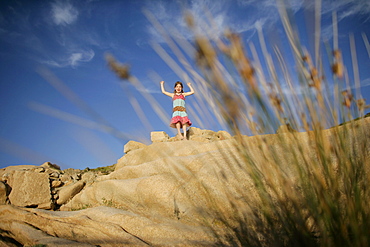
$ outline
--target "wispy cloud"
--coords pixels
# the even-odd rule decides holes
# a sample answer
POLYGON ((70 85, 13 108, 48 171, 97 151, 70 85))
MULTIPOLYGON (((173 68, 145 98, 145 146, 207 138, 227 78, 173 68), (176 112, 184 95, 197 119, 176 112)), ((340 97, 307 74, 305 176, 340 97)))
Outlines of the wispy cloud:
MULTIPOLYGON (((277 5, 276 0, 238 0, 236 9, 234 3, 228 1, 218 0, 206 0, 204 1, 188 1, 184 4, 179 1, 174 1, 169 4, 166 0, 148 4, 147 9, 155 15, 165 29, 169 30, 174 29, 183 37, 188 38, 192 38, 189 29, 184 20, 184 14, 182 11, 185 9, 193 15, 196 26, 195 32, 205 34, 210 38, 216 38, 221 36, 227 28, 239 33, 250 32, 252 36, 256 30, 256 24, 261 25, 265 28, 269 27, 280 19, 277 10, 277 5)), ((148 32, 156 42, 163 42, 164 40, 152 26, 148 26, 148 32)), ((292 1, 291 7, 294 12, 298 11, 303 6, 303 0, 292 1)))
MULTIPOLYGON (((190 1, 185 4, 180 1, 175 1, 171 2, 165 1, 156 1, 155 4, 151 2, 145 8, 154 15, 166 30, 175 30, 178 35, 187 39, 191 38, 191 34, 187 25, 184 19, 184 10, 190 11, 195 19, 197 30, 194 31, 207 34, 210 38, 220 35, 229 24, 227 12, 228 7, 230 4, 226 1, 213 0, 213 1, 206 0, 204 1, 190 1), (210 23, 208 17, 212 17, 213 23, 210 23)), ((148 32, 151 39, 157 42, 165 42, 156 29, 152 25, 148 25, 148 32)))
POLYGON ((45 5, 39 4, 34 4, 30 9, 22 5, 9 6, 6 13, 0 13, 0 27, 1 39, 6 42, 17 46, 17 52, 42 64, 54 67, 70 67, 75 68, 82 64, 91 61, 95 56, 94 47, 99 47, 100 43, 99 35, 97 35, 93 32, 84 30, 77 22, 83 13, 80 7, 76 6, 77 3, 72 1, 54 1, 45 5), (56 29, 55 25, 59 26, 56 29))
MULTIPOLYGON (((359 0, 355 1, 349 0, 339 0, 333 1, 327 0, 323 0, 322 3, 321 13, 323 18, 331 19, 334 12, 336 13, 337 19, 337 24, 340 25, 342 21, 348 18, 355 17, 357 18, 361 16, 365 18, 365 22, 370 20, 370 1, 366 0, 359 0)), ((328 40, 332 39, 333 35, 333 24, 329 21, 322 26, 321 30, 322 36, 324 40, 328 40)), ((307 9, 314 9, 314 1, 311 2, 307 1, 304 6, 307 9)), ((347 37, 347 34, 339 33, 339 38, 343 37, 347 37)))
MULTIPOLYGON (((306 1, 302 0, 292 1, 260 0, 236 0, 238 9, 232 9, 229 1, 217 0, 205 0, 203 1, 186 1, 186 4, 179 1, 157 1, 154 3, 150 2, 147 6, 148 10, 152 12, 166 29, 170 30, 171 27, 181 34, 184 38, 190 38, 190 34, 184 20, 184 16, 181 11, 185 8, 193 14, 199 31, 207 35, 211 38, 220 36, 227 27, 238 33, 241 33, 250 31, 252 36, 255 32, 256 24, 262 25, 262 29, 267 29, 272 27, 275 23, 281 21, 277 9, 279 4, 286 3, 291 10, 295 13, 301 10, 313 10, 315 1, 306 1), (210 14, 214 25, 210 25, 206 14, 207 10, 210 14), (246 18, 240 19, 241 15, 246 18)), ((333 11, 338 11, 338 22, 348 17, 357 15, 370 16, 370 1, 366 0, 359 0, 355 1, 349 0, 338 0, 334 1, 328 0, 322 0, 322 14, 330 18, 333 11)), ((152 39, 158 42, 163 42, 163 40, 153 27, 149 26, 148 31, 152 39)), ((322 27, 325 32, 325 37, 330 37, 330 31, 331 27, 322 27)))
POLYGON ((53 22, 57 25, 68 25, 74 23, 77 19, 79 14, 78 10, 74 7, 69 2, 59 1, 51 4, 51 15, 53 22))
POLYGON ((76 66, 81 62, 88 62, 93 58, 95 54, 93 50, 89 49, 91 50, 85 51, 84 51, 76 53, 72 53, 70 57, 69 56, 69 61, 72 67, 76 66))
MULTIPOLYGON (((324 0, 322 6, 323 6, 322 10, 322 14, 330 14, 334 11, 338 12, 338 21, 340 21, 345 18, 348 17, 356 15, 365 15, 365 16, 370 14, 370 2, 367 0, 358 0, 354 1, 350 0, 338 0, 334 1, 328 0, 324 0)), ((305 6, 307 7, 312 7, 313 4, 309 5, 305 6)))
POLYGON ((87 62, 91 61, 94 57, 95 56, 95 52, 93 50, 89 49, 87 50, 80 50, 76 52, 71 52, 67 54, 60 56, 55 57, 54 59, 42 60, 40 62, 49 66, 62 68, 63 67, 70 67, 74 68, 78 66, 83 62, 87 62))
POLYGON ((79 9, 68 1, 55 1, 50 6, 51 19, 53 24, 61 26, 61 28, 54 31, 56 40, 54 39, 55 43, 59 45, 58 51, 51 58, 42 60, 42 63, 55 67, 69 67, 76 68, 82 63, 86 63, 94 59, 95 53, 92 49, 86 47, 97 46, 97 40, 91 37, 94 35, 81 30, 78 25, 74 25, 73 28, 66 28, 67 25, 77 24, 80 13, 79 9))

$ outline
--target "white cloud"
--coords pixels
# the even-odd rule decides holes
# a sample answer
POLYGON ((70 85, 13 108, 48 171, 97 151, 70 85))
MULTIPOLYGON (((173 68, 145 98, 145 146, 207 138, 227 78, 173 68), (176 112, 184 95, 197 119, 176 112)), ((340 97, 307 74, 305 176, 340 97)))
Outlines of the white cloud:
POLYGON ((95 55, 94 51, 90 49, 91 50, 82 50, 74 52, 70 52, 66 55, 57 59, 51 59, 41 62, 43 63, 53 67, 57 67, 61 68, 66 67, 70 67, 74 68, 78 66, 83 62, 88 62, 92 60, 95 55))
POLYGON ((52 3, 51 15, 53 20, 56 25, 68 25, 73 23, 77 20, 79 13, 77 9, 73 7, 70 3, 66 2, 63 2, 59 1, 61 2, 56 2, 52 3))
MULTIPOLYGON (((195 32, 205 34, 212 38, 218 37, 223 33, 225 29, 231 25, 230 16, 226 13, 230 6, 229 1, 217 0, 206 0, 202 1, 188 1, 184 3, 183 1, 155 1, 155 4, 151 2, 147 5, 146 9, 155 16, 167 31, 168 31, 174 36, 180 36, 190 40, 192 34, 184 19, 184 10, 189 11, 192 15, 196 24, 196 28, 195 32)), ((152 39, 159 43, 164 41, 162 36, 154 26, 150 25, 148 27, 148 32, 152 39)))
POLYGON ((370 1, 366 0, 367 1, 360 0, 358 1, 351 1, 351 4, 348 5, 348 8, 343 8, 343 10, 340 14, 339 16, 339 20, 341 20, 347 17, 350 17, 356 15, 363 15, 368 17, 370 13, 370 1))
MULTIPOLYGON (((349 0, 338 0, 334 1, 330 0, 323 0, 322 3, 321 13, 324 15, 329 14, 330 16, 334 10, 338 13, 338 21, 340 21, 345 18, 348 17, 356 15, 365 15, 365 16, 370 14, 370 1, 368 0, 355 0, 357 1, 349 0)), ((304 7, 308 9, 313 9, 314 7, 315 2, 313 1, 305 1, 305 3, 304 7)))
POLYGON ((83 53, 74 53, 70 55, 69 60, 69 61, 72 66, 76 66, 80 60, 81 60, 83 55, 81 54, 83 53))
MULTIPOLYGON (((366 21, 370 20, 370 0, 359 0, 355 1, 351 0, 338 0, 334 1, 328 0, 323 0, 321 8, 322 19, 325 18, 331 20, 333 12, 337 13, 337 20, 338 26, 345 19, 350 17, 354 17, 358 18, 360 16, 367 17, 366 21)), ((323 40, 328 40, 332 39, 333 35, 333 26, 331 21, 330 21, 321 27, 321 32, 323 40)), ((314 2, 307 1, 304 7, 307 9, 313 10, 314 6, 314 2)), ((339 33, 339 39, 343 34, 339 33)))
POLYGON ((80 62, 88 62, 93 58, 95 54, 93 50, 87 50, 89 51, 84 51, 72 53, 69 58, 69 64, 73 67, 77 66, 80 62))
MULTIPOLYGON (((224 31, 228 28, 237 33, 251 32, 252 36, 256 30, 256 23, 262 24, 262 29, 268 28, 280 19, 277 9, 277 5, 276 0, 239 0, 235 2, 221 0, 205 0, 203 1, 186 1, 186 4, 180 1, 156 1, 154 5, 151 1, 147 8, 160 22, 167 30, 175 30, 187 39, 191 36, 189 29, 184 20, 184 13, 181 11, 185 9, 192 13, 196 26, 195 32, 205 34, 212 39, 223 35, 224 31)), ((155 41, 160 43, 164 41, 153 26, 148 26, 148 32, 155 41)), ((297 0, 290 2, 290 8, 295 12, 302 8, 304 0, 297 0)))

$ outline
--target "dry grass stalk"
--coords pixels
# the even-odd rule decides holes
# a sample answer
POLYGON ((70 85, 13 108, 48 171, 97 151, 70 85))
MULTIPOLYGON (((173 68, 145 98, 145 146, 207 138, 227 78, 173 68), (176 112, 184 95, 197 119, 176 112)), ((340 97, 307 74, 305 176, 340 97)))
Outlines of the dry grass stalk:
MULTIPOLYGON (((217 180, 223 187, 222 193, 216 198, 212 189, 203 183, 198 175, 180 167, 174 169, 174 176, 185 185, 190 177, 199 182, 202 203, 194 201, 194 205, 205 226, 210 228, 218 239, 221 245, 237 246, 367 246, 370 242, 368 231, 370 227, 370 210, 367 204, 370 198, 368 160, 370 147, 366 138, 370 135, 364 127, 350 124, 335 128, 330 132, 326 130, 330 118, 338 116, 327 102, 323 86, 326 82, 319 61, 318 39, 315 43, 315 65, 312 61, 311 56, 301 45, 285 8, 281 4, 278 9, 295 58, 298 76, 289 75, 286 69, 286 62, 277 48, 275 50, 291 91, 292 99, 287 99, 280 87, 275 65, 266 51, 261 59, 251 48, 254 60, 266 59, 273 83, 267 84, 264 76, 259 75, 263 72, 259 62, 253 62, 246 53, 239 35, 228 32, 216 42, 198 33, 194 33, 194 47, 186 50, 195 50, 195 60, 203 76, 187 62, 183 63, 186 55, 178 54, 179 61, 185 66, 186 74, 190 79, 199 83, 201 92, 209 97, 210 107, 206 107, 207 113, 202 112, 205 108, 199 107, 195 114, 210 115, 219 111, 229 130, 237 136, 230 148, 230 153, 225 151, 224 155, 228 157, 229 161, 227 167, 220 167, 216 160, 213 165, 225 175, 218 174, 217 180), (266 137, 262 136, 247 138, 242 135, 246 131, 256 134, 261 133, 270 133, 276 123, 281 124, 288 117, 293 126, 302 126, 304 133, 289 133, 266 137), (225 70, 219 58, 225 55, 233 65, 237 75, 231 76, 233 71, 225 70), (297 91, 291 81, 296 77, 300 78, 299 87, 304 93, 297 91)), ((333 47, 332 77, 341 81, 345 74, 341 52, 338 47, 333 47)), ((344 108, 342 115, 352 112, 354 98, 349 90, 344 90, 342 95, 336 95, 338 102, 342 100, 344 108)), ((191 29, 195 30, 196 23, 189 13, 185 19, 191 29)), ((316 28, 321 19, 317 16, 322 2, 316 1, 316 28)), ((358 109, 363 112, 365 100, 356 100, 358 109)), ((187 44, 178 42, 171 45, 174 52, 181 50, 174 46, 187 44)), ((164 51, 157 49, 164 56, 164 51)), ((202 107, 205 102, 198 102, 202 107)))

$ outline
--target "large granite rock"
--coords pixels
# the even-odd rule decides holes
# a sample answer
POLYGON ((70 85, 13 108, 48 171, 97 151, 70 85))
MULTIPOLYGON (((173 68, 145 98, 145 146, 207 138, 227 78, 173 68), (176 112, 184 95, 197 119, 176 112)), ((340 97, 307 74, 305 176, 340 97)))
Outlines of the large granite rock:
POLYGON ((11 188, 11 192, 9 196, 9 199, 12 205, 23 207, 36 207, 46 209, 51 209, 52 207, 51 194, 49 176, 47 173, 30 172, 26 171, 19 171, 17 170, 12 174, 11 179, 8 183, 11 188))
POLYGON ((206 229, 202 227, 190 227, 181 223, 164 219, 152 219, 123 210, 107 207, 98 207, 78 211, 68 212, 49 211, 34 209, 20 209, 10 205, 0 206, 0 213, 2 236, 13 239, 23 246, 33 246, 39 244, 50 246, 158 246, 209 246, 216 241, 206 229))
POLYGON ((131 151, 139 149, 146 147, 146 145, 142 143, 134 141, 129 141, 128 143, 124 145, 124 153, 126 154, 131 151))
MULTIPOLYGON (((154 142, 148 145, 133 142, 126 146, 127 153, 117 161, 114 172, 107 175, 96 176, 89 171, 81 175, 82 171, 49 171, 50 167, 43 170, 38 167, 3 172, 4 182, 20 193, 27 187, 30 182, 28 173, 36 178, 45 181, 62 181, 63 185, 51 187, 39 184, 54 195, 53 199, 57 204, 61 211, 50 211, 4 205, 0 206, 0 230, 5 238, 12 239, 21 245, 46 244, 52 246, 118 246, 122 245, 137 246, 143 245, 166 246, 213 246, 218 245, 233 246, 227 240, 231 229, 239 223, 235 220, 239 215, 255 217, 248 209, 259 204, 260 198, 255 188, 255 183, 250 176, 250 169, 257 169, 271 178, 270 183, 277 183, 281 178, 275 174, 283 175, 294 186, 298 175, 297 171, 300 167, 307 168, 312 164, 312 171, 319 175, 321 168, 316 164, 320 158, 316 138, 322 138, 320 151, 330 157, 331 164, 327 166, 335 173, 338 166, 335 143, 338 137, 342 138, 342 146, 346 147, 346 155, 353 157, 361 153, 361 165, 369 172, 370 145, 368 144, 370 123, 370 118, 353 125, 345 131, 340 127, 323 131, 319 133, 309 132, 300 133, 291 131, 270 135, 234 138, 224 133, 194 129, 189 141, 176 141, 154 142)), ((27 202, 29 206, 42 205, 43 201, 32 204, 27 202)))
POLYGON ((61 205, 65 203, 81 191, 85 184, 83 181, 78 181, 74 183, 64 187, 60 189, 59 193, 59 197, 56 202, 57 202, 57 204, 61 205))
POLYGON ((162 131, 154 131, 156 132, 151 132, 151 136, 150 134, 151 140, 153 142, 163 142, 168 141, 170 137, 169 136, 166 132, 162 131))
MULTIPOLYGON (((188 131, 187 132, 187 136, 188 140, 191 140, 199 142, 205 142, 207 143, 222 140, 224 140, 232 138, 232 137, 229 133, 225 131, 221 131, 215 132, 210 130, 206 130, 195 127, 190 127, 188 131)), ((153 131, 155 132, 151 132, 150 137, 151 135, 151 140, 153 143, 164 142, 170 142, 183 141, 176 136, 174 137, 170 137, 166 132, 162 131, 153 131)))
POLYGON ((93 183, 94 179, 99 175, 93 172, 87 172, 82 181, 81 170, 69 169, 65 171, 61 171, 58 166, 49 162, 46 162, 40 166, 11 166, 6 168, 0 169, 0 176, 2 179, 0 182, 0 204, 10 203, 13 205, 23 207, 33 207, 45 209, 53 209, 67 202, 83 188, 86 183, 93 183))

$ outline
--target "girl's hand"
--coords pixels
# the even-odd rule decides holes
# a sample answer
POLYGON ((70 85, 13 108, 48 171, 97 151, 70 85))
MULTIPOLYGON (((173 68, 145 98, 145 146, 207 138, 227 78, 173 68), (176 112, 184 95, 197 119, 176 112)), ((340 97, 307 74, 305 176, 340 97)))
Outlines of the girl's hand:
POLYGON ((161 81, 160 84, 163 85, 164 83, 164 81, 161 81))
POLYGON ((192 83, 188 82, 190 83, 187 83, 188 87, 190 88, 190 92, 184 93, 184 96, 189 96, 193 94, 194 94, 194 89, 192 87, 192 83))

